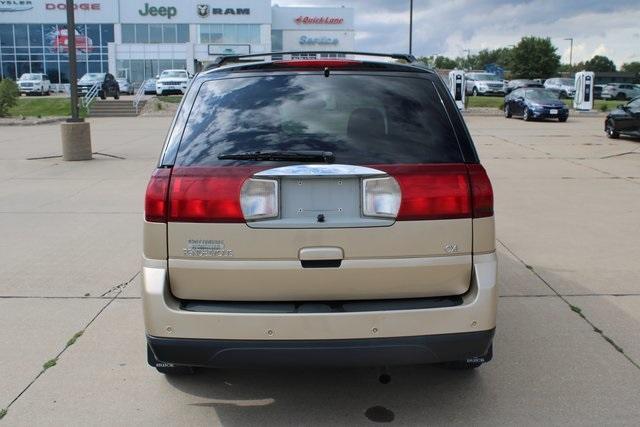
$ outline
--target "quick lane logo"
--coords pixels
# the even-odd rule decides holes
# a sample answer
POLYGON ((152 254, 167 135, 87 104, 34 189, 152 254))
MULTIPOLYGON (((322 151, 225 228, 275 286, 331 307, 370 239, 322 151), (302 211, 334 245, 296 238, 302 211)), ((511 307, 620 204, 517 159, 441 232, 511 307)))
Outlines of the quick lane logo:
POLYGON ((0 12, 16 12, 25 11, 33 9, 32 1, 26 0, 0 0, 0 12))
POLYGON ((138 11, 140 16, 158 16, 167 17, 167 19, 171 19, 173 17, 177 15, 177 8, 172 6, 163 6, 157 7, 155 6, 151 6, 147 3, 145 3, 144 8, 138 11))

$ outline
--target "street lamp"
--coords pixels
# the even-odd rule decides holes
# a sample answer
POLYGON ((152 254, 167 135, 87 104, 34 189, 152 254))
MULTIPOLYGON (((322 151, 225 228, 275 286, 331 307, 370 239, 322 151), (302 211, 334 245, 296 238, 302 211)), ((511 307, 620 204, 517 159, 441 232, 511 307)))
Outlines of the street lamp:
POLYGON ((65 122, 61 124, 61 135, 63 159, 67 161, 86 160, 92 159, 92 154, 90 128, 90 124, 79 117, 77 83, 77 66, 76 53, 74 4, 74 0, 66 0, 68 47, 69 64, 71 117, 65 122))
POLYGON ((573 38, 567 38, 563 39, 566 40, 570 41, 570 59, 569 64, 571 68, 572 65, 572 58, 573 42, 573 38))
POLYGON ((413 0, 410 0, 410 13, 409 32, 409 53, 411 56, 412 52, 412 32, 413 12, 413 0))

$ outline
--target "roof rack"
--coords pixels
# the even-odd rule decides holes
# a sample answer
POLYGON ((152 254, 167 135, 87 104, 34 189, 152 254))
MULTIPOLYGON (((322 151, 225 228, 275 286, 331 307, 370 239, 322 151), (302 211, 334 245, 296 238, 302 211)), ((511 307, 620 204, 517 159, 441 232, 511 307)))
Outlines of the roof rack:
MULTIPOLYGON (((403 60, 409 63, 417 62, 416 58, 411 54, 393 53, 389 54, 385 53, 351 51, 350 51, 283 51, 279 52, 271 52, 235 55, 221 55, 204 69, 208 70, 220 67, 226 63, 239 62, 246 62, 241 59, 248 58, 259 58, 269 56, 296 55, 325 54, 356 55, 362 56, 381 57, 403 60)), ((245 61, 248 62, 255 62, 253 61, 245 61)), ((259 62, 260 60, 254 61, 259 62)))

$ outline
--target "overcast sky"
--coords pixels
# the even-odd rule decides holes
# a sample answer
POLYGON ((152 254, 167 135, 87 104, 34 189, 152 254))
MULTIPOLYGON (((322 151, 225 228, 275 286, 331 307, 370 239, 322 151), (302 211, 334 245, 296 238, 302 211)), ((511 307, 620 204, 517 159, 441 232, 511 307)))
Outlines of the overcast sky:
MULTIPOLYGON (((530 35, 550 37, 562 56, 562 62, 569 63, 569 41, 563 40, 570 37, 574 39, 573 62, 589 59, 596 54, 609 56, 619 67, 623 62, 640 61, 640 0, 414 0, 414 54, 420 56, 438 54, 452 57, 465 55, 464 49, 471 49, 472 53, 484 48, 502 47, 514 44, 523 36, 530 35)), ((272 0, 273 4, 285 6, 346 6, 355 8, 356 48, 364 51, 404 52, 408 51, 409 0, 272 0)))

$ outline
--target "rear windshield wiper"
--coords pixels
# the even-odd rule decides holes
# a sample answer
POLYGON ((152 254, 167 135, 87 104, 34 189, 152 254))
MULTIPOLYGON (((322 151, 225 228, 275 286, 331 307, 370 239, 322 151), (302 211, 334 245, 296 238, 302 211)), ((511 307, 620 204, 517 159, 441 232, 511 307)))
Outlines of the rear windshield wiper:
POLYGON ((218 155, 218 159, 223 160, 245 160, 268 161, 291 161, 334 163, 335 159, 333 152, 327 151, 304 151, 261 151, 238 153, 222 154, 218 155))

